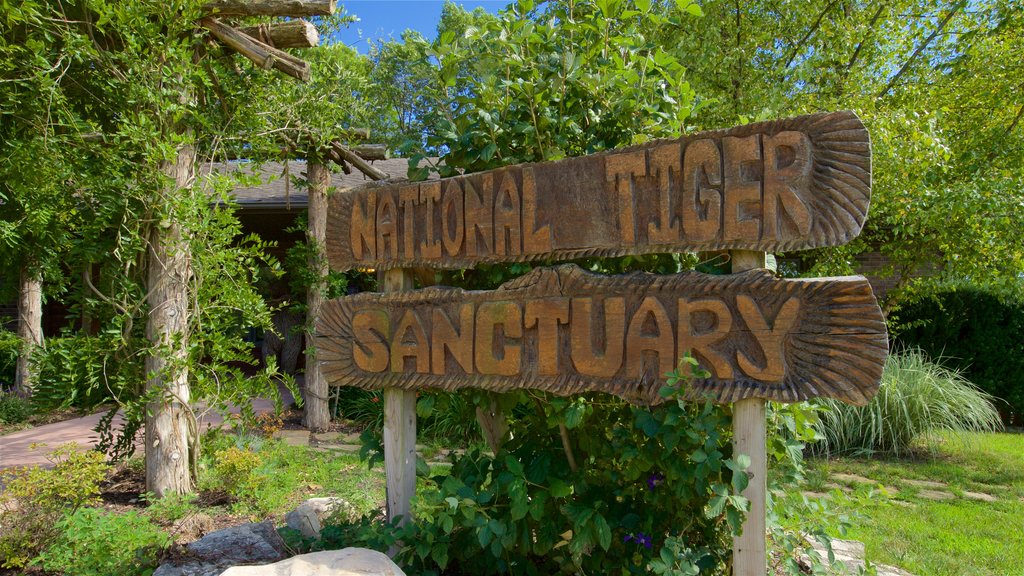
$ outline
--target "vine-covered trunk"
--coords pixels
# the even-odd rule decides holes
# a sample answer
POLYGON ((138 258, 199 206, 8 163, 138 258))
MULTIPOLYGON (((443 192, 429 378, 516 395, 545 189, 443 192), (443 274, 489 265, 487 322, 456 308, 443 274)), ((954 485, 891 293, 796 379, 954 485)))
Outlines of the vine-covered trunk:
POLYGON ((18 336, 21 342, 21 348, 17 359, 14 389, 16 394, 27 397, 32 394, 32 378, 30 360, 33 350, 43 344, 42 325, 42 277, 40 271, 35 271, 24 265, 20 270, 18 312, 18 336))
POLYGON ((330 173, 327 167, 318 161, 311 160, 307 166, 308 190, 309 194, 307 242, 310 248, 309 265, 311 275, 314 279, 310 284, 307 293, 305 393, 304 425, 311 430, 319 430, 325 428, 330 420, 327 383, 319 367, 315 346, 315 328, 325 297, 327 276, 329 271, 325 253, 327 205, 327 190, 330 180, 330 173))
POLYGON ((189 493, 194 489, 190 469, 192 443, 197 435, 194 418, 189 406, 190 392, 188 381, 188 341, 189 300, 188 285, 191 275, 190 245, 175 213, 175 198, 192 180, 194 150, 187 145, 179 149, 175 162, 164 164, 161 170, 175 182, 166 191, 162 202, 166 211, 163 218, 155 225, 150 237, 148 272, 148 297, 149 311, 146 332, 153 349, 145 362, 147 377, 146 389, 149 398, 145 430, 146 480, 147 489, 158 496, 189 493))

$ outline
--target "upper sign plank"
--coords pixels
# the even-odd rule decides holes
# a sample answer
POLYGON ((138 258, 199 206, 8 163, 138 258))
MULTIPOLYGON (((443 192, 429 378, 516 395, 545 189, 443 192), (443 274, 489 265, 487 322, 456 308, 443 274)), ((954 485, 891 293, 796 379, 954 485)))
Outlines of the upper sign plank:
POLYGON ((377 388, 482 388, 498 392, 529 387, 567 396, 587 391, 605 391, 635 402, 657 403, 664 373, 674 369, 682 354, 690 351, 711 376, 692 382, 688 392, 693 399, 708 395, 723 403, 750 397, 792 402, 823 396, 863 405, 876 393, 888 348, 885 322, 867 281, 862 277, 779 280, 764 269, 721 277, 692 273, 663 276, 638 273, 610 277, 587 273, 572 264, 550 269, 537 269, 492 291, 469 292, 454 288, 432 288, 392 294, 366 293, 327 302, 317 326, 317 350, 323 373, 330 384, 377 388))
POLYGON ((779 251, 840 245, 858 236, 868 211, 870 192, 870 141, 862 122, 851 112, 836 112, 747 125, 727 130, 700 133, 670 141, 658 141, 627 149, 546 163, 520 165, 437 181, 369 186, 331 197, 327 233, 327 252, 333 269, 412 267, 463 268, 482 263, 724 249, 779 251))

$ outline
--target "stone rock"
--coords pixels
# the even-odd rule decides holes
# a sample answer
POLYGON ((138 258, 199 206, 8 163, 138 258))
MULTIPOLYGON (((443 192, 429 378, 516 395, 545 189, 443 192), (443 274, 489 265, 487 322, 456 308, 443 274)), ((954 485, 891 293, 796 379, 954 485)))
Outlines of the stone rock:
POLYGON ((909 485, 920 488, 933 489, 942 489, 947 488, 947 484, 941 482, 924 480, 904 479, 902 482, 909 485))
POLYGON ((405 576, 404 572, 385 555, 377 551, 359 548, 346 548, 341 550, 325 551, 296 556, 276 563, 262 566, 252 566, 234 567, 223 572, 222 576, 405 576))
POLYGON ((878 484, 875 480, 856 474, 837 473, 832 475, 831 478, 841 482, 861 484, 878 484))
POLYGON ((306 538, 318 538, 325 519, 334 516, 339 516, 343 519, 348 520, 353 519, 357 514, 351 504, 340 498, 332 497, 325 497, 321 498, 311 498, 286 515, 285 520, 288 526, 299 531, 306 538))
POLYGON ((936 501, 943 501, 955 499, 955 495, 949 492, 937 490, 919 490, 918 496, 925 499, 936 501))
POLYGON ((178 563, 163 564, 154 572, 153 576, 218 576, 227 568, 239 565, 275 562, 287 556, 285 544, 270 521, 253 524, 246 524, 215 531, 187 545, 178 563))
MULTIPOLYGON (((841 562, 844 568, 843 574, 857 574, 866 567, 865 559, 865 546, 862 542, 848 540, 832 539, 831 543, 836 564, 841 562)), ((879 564, 874 564, 878 576, 913 576, 912 574, 897 567, 879 564)), ((834 570, 838 570, 838 566, 830 565, 828 561, 828 553, 823 545, 812 539, 812 546, 820 555, 825 565, 834 570)))
POLYGON ((985 502, 994 502, 998 501, 998 498, 986 493, 966 491, 962 493, 967 499, 977 500, 985 502))

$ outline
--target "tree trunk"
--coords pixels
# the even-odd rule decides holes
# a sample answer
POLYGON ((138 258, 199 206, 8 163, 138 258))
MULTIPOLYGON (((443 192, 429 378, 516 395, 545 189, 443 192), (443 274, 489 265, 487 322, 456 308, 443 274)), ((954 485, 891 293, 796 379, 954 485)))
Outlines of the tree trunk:
POLYGON ((307 241, 310 249, 309 268, 315 279, 309 287, 307 293, 305 395, 304 425, 311 430, 321 430, 327 426, 330 420, 328 405, 328 388, 327 383, 319 367, 315 347, 315 328, 325 298, 326 280, 329 270, 325 252, 327 205, 327 190, 330 180, 330 172, 326 166, 318 161, 311 160, 307 166, 308 190, 309 196, 307 241))
POLYGON ((25 266, 20 270, 18 313, 18 336, 21 341, 21 349, 17 359, 14 387, 15 394, 25 397, 31 396, 33 383, 32 372, 30 364, 30 358, 35 348, 43 345, 42 324, 42 280, 41 273, 25 266))
POLYGON ((163 204, 172 206, 171 211, 154 229, 150 239, 148 270, 148 303, 150 308, 146 328, 147 338, 156 349, 145 360, 147 394, 151 394, 147 410, 145 431, 146 479, 147 489, 158 496, 189 493, 194 489, 191 474, 192 444, 197 436, 195 421, 189 406, 190 392, 188 381, 188 352, 187 347, 189 308, 188 284, 191 276, 190 246, 173 211, 174 197, 192 181, 194 150, 189 146, 181 146, 175 161, 161 167, 164 173, 174 179, 174 185, 166 193, 163 204))

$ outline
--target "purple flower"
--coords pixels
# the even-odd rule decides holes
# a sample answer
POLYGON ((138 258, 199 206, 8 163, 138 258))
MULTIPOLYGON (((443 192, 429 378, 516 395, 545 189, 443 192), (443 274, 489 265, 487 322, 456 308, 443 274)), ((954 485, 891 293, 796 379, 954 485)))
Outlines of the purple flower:
POLYGON ((648 487, 651 490, 653 490, 665 480, 665 476, 659 473, 655 473, 650 476, 647 481, 648 487))
POLYGON ((635 541, 638 544, 643 546, 648 549, 652 549, 652 538, 641 532, 634 535, 632 534, 628 534, 624 535, 623 540, 624 543, 627 543, 631 541, 635 541))

